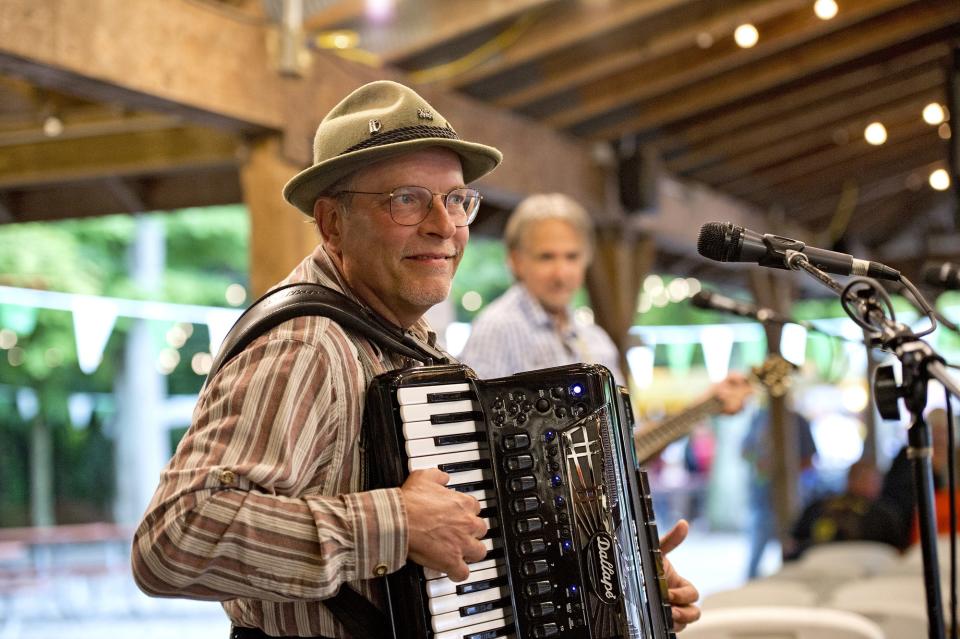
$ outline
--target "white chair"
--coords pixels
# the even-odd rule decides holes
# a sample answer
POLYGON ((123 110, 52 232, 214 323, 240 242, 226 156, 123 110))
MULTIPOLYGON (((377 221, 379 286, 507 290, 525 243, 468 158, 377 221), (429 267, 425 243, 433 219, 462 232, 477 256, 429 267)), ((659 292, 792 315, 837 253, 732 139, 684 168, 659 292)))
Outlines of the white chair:
POLYGON ((885 639, 883 631, 877 624, 862 616, 840 610, 795 606, 761 606, 705 610, 700 620, 686 628, 681 635, 684 639, 885 639))
POLYGON ((814 545, 805 551, 797 561, 790 564, 792 570, 829 577, 848 578, 865 577, 881 573, 898 562, 900 555, 894 547, 884 543, 867 541, 842 541, 814 545))
POLYGON ((834 591, 826 605, 830 608, 852 612, 865 616, 879 625, 889 639, 911 639, 926 635, 927 615, 924 586, 922 577, 917 575, 895 575, 878 577, 850 582, 841 586, 834 591))
POLYGON ((792 581, 769 579, 762 579, 749 582, 735 589, 717 592, 705 597, 700 605, 703 610, 732 607, 783 606, 812 606, 816 604, 818 597, 816 592, 805 583, 792 581))

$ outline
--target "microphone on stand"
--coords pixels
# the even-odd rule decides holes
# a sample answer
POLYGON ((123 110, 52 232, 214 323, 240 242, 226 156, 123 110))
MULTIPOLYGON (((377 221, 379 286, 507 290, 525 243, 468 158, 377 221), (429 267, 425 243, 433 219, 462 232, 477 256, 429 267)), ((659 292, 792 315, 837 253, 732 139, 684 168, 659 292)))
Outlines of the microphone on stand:
POLYGON ((929 262, 925 264, 923 272, 923 280, 928 284, 935 287, 948 290, 960 290, 960 265, 948 262, 929 262))
POLYGON ((752 319, 762 323, 795 324, 816 331, 816 327, 808 322, 798 320, 782 315, 771 309, 757 306, 753 304, 731 298, 709 291, 701 290, 690 298, 690 302, 696 307, 704 309, 721 311, 752 319))
POLYGON ((863 276, 896 281, 901 279, 900 272, 880 263, 856 258, 847 254, 808 246, 800 241, 771 234, 761 234, 731 223, 709 222, 701 227, 698 239, 698 252, 704 257, 723 262, 755 262, 762 266, 785 269, 789 269, 785 252, 792 251, 804 255, 813 266, 828 273, 863 276))

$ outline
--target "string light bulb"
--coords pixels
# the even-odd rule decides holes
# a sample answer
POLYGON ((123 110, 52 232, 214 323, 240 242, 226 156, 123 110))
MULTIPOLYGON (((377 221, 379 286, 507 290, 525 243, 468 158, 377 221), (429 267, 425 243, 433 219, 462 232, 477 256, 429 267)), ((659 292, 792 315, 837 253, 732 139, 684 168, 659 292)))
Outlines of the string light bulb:
POLYGON ((887 138, 887 132, 885 126, 879 122, 873 122, 868 124, 864 131, 864 137, 867 142, 872 145, 879 146, 886 142, 887 138))
POLYGON ((929 183, 932 188, 939 191, 945 191, 950 188, 951 182, 949 173, 945 169, 942 168, 932 171, 929 177, 929 183))
POLYGON ((922 117, 927 124, 935 126, 945 122, 945 112, 943 108, 939 103, 934 102, 926 105, 922 112, 922 117))
POLYGON ((737 27, 734 33, 735 42, 742 48, 750 48, 756 45, 759 39, 759 33, 756 27, 752 24, 746 23, 737 27))
POLYGON ((822 20, 829 20, 836 16, 838 12, 838 6, 835 0, 817 0, 814 4, 814 12, 816 16, 822 20))

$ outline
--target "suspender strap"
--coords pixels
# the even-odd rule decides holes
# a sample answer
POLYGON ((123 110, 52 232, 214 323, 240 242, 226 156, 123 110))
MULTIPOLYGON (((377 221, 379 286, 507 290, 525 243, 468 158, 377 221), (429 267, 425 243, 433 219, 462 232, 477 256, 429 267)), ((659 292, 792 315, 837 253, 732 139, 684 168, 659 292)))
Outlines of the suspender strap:
POLYGON ((322 285, 310 283, 298 283, 279 287, 262 296, 245 311, 231 329, 220 348, 207 377, 207 382, 232 358, 238 354, 251 342, 264 332, 294 317, 306 315, 318 315, 328 317, 346 329, 357 332, 383 348, 426 364, 449 363, 450 359, 445 353, 405 333, 339 292, 322 285))

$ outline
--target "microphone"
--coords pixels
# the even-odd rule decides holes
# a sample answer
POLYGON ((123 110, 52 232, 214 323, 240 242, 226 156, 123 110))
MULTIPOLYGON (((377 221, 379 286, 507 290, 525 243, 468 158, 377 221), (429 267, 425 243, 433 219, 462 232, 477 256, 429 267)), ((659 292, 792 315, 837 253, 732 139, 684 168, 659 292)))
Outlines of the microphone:
POLYGON ((722 311, 757 320, 762 323, 770 322, 777 323, 799 323, 775 312, 775 311, 708 291, 701 290, 690 298, 691 302, 695 307, 722 311))
POLYGON ((929 262, 924 266, 923 278, 926 283, 939 288, 950 290, 960 290, 960 265, 948 262, 929 262))
POLYGON ((762 266, 785 269, 789 269, 786 257, 787 250, 803 254, 812 265, 821 270, 832 274, 866 276, 881 279, 900 281, 900 272, 880 263, 855 258, 847 254, 811 247, 800 241, 770 234, 763 235, 732 223, 708 222, 701 227, 698 240, 698 252, 704 257, 723 262, 755 262, 762 266))

